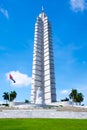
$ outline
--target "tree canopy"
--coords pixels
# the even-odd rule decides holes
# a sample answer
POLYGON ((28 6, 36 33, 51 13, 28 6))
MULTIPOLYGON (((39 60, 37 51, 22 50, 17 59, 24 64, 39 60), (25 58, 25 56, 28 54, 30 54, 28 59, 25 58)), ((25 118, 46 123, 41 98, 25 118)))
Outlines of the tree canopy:
POLYGON ((6 103, 7 105, 7 101, 11 100, 9 101, 12 101, 16 98, 17 94, 15 91, 11 91, 10 93, 8 92, 4 92, 2 97, 3 97, 5 101, 6 99, 6 103))
POLYGON ((81 103, 84 99, 84 97, 82 93, 77 93, 79 92, 75 89, 72 89, 71 93, 69 94, 69 98, 73 100, 72 101, 76 103, 77 105, 77 103, 81 104, 81 103))

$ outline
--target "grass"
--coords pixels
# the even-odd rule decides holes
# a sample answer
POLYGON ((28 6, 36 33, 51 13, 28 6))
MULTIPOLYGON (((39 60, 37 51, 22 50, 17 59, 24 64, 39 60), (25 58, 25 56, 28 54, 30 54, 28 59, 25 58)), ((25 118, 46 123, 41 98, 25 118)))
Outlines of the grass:
POLYGON ((87 119, 0 119, 0 130, 87 130, 87 119))

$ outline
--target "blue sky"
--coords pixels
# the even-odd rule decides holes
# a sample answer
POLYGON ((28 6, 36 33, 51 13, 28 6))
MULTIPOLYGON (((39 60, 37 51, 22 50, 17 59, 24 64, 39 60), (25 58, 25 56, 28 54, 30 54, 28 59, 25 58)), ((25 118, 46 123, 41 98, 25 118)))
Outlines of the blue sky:
POLYGON ((0 0, 0 80, 0 101, 3 101, 2 94, 3 96, 3 92, 11 91, 15 90, 17 92, 17 96, 16 101, 23 101, 30 98, 31 81, 32 71, 33 48, 34 34, 34 26, 36 21, 36 17, 38 16, 41 11, 42 5, 44 6, 44 9, 49 18, 50 21, 52 25, 53 37, 54 56, 55 68, 56 85, 57 99, 58 101, 67 97, 72 89, 73 88, 78 90, 78 92, 82 92, 84 96, 84 103, 87 104, 87 49, 87 1, 85 0, 51 0, 49 3, 49 0, 0 0), (16 84, 15 85, 11 83, 11 86, 9 86, 9 81, 7 76, 10 72, 16 80, 16 84))

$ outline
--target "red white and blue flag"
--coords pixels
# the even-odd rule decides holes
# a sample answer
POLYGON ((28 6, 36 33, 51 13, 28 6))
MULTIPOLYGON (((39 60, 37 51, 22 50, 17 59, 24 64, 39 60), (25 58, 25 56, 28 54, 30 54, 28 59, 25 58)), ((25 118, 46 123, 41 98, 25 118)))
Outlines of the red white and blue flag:
POLYGON ((15 84, 16 82, 11 74, 9 74, 9 77, 15 84))

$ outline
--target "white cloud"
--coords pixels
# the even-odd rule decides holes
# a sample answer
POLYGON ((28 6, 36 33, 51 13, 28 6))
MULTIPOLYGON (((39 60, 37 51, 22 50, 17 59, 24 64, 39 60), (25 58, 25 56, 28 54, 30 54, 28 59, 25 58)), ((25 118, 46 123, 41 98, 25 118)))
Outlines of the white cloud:
POLYGON ((61 90, 61 92, 59 93, 64 94, 68 94, 69 92, 69 90, 61 90))
POLYGON ((83 12, 86 8, 87 10, 87 2, 84 0, 70 0, 70 5, 72 10, 76 12, 82 11, 80 12, 83 12))
POLYGON ((2 13, 8 20, 9 18, 8 10, 4 9, 5 8, 0 8, 0 13, 2 13))
POLYGON ((19 87, 24 87, 32 85, 31 84, 31 77, 30 77, 26 74, 24 74, 18 71, 11 71, 7 73, 6 72, 6 77, 8 81, 9 79, 9 74, 11 74, 16 82, 16 83, 11 82, 12 86, 19 87))

